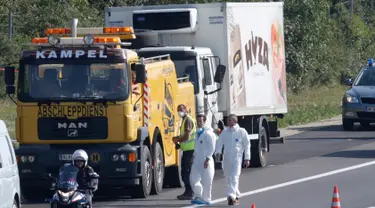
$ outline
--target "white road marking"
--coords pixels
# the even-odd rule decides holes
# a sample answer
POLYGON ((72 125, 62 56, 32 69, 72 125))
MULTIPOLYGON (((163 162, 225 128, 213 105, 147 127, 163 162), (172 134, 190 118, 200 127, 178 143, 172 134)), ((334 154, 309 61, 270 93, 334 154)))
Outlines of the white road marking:
MULTIPOLYGON (((365 163, 360 164, 344 168, 335 170, 320 174, 295 180, 267 187, 255 190, 242 193, 240 198, 246 196, 248 196, 263 192, 288 186, 308 181, 325 177, 353 170, 373 165, 375 165, 375 159, 374 161, 370 161, 365 163)), ((215 204, 226 201, 228 199, 225 197, 217 199, 211 201, 211 204, 215 204)), ((192 205, 190 206, 186 206, 183 208, 191 208, 203 206, 208 206, 206 205, 192 205)))

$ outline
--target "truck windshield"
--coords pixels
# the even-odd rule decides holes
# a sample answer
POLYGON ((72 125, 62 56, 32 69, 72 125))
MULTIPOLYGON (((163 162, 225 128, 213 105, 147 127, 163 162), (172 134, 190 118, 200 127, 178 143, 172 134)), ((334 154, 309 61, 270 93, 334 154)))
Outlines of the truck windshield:
POLYGON ((61 61, 60 63, 36 64, 26 64, 21 66, 19 88, 19 96, 20 100, 25 101, 52 100, 66 101, 73 100, 83 100, 87 101, 92 100, 124 100, 128 98, 130 84, 126 64, 124 63, 96 63, 68 64, 61 61))
POLYGON ((189 80, 194 86, 194 91, 196 95, 199 91, 199 87, 196 57, 196 55, 194 52, 178 51, 139 51, 139 56, 146 58, 168 54, 170 54, 170 56, 175 65, 177 75, 177 79, 178 78, 189 76, 189 80))
POLYGON ((370 69, 365 69, 360 75, 354 84, 356 86, 375 86, 375 68, 368 68, 370 69))

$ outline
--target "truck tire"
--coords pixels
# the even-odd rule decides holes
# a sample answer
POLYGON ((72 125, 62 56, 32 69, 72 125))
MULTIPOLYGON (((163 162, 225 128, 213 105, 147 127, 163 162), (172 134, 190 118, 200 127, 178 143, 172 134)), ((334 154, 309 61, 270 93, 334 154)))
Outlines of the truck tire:
POLYGON ((343 128, 345 131, 349 131, 353 130, 353 128, 354 122, 352 120, 346 119, 342 119, 342 124, 343 128))
POLYGON ((130 42, 132 43, 131 48, 135 49, 139 49, 145 47, 154 47, 159 46, 158 35, 158 33, 153 31, 144 31, 136 33, 135 32, 136 38, 130 42))
POLYGON ((135 188, 131 195, 134 198, 145 198, 150 195, 152 184, 153 175, 152 172, 152 161, 151 154, 149 149, 146 145, 142 145, 141 164, 142 165, 141 170, 142 175, 140 179, 140 185, 135 188))
POLYGON ((250 166, 253 167, 265 167, 267 164, 267 133, 264 127, 265 126, 262 126, 259 131, 258 140, 251 140, 251 157, 250 166))
POLYGON ((19 208, 19 204, 18 204, 16 199, 14 199, 12 208, 19 208))
MULTIPOLYGON (((177 188, 184 187, 184 185, 181 174, 181 165, 177 165, 179 166, 175 166, 167 167, 166 170, 165 175, 164 186, 170 188, 177 188)), ((182 152, 183 151, 179 150, 179 156, 180 154, 179 160, 179 164, 181 164, 182 154, 182 152)))
POLYGON ((165 172, 164 165, 164 155, 161 146, 159 142, 157 142, 155 146, 153 157, 154 164, 153 173, 153 184, 151 192, 153 194, 160 194, 163 188, 163 184, 165 172))

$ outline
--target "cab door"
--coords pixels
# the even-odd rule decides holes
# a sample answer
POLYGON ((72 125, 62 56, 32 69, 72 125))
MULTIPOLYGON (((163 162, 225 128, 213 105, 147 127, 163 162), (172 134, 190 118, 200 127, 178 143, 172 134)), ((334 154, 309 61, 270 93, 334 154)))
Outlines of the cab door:
MULTIPOLYGON (((143 89, 143 85, 139 83, 135 84, 133 84, 132 80, 132 76, 136 75, 135 74, 134 68, 135 64, 135 61, 129 61, 128 64, 128 68, 130 68, 130 70, 128 71, 131 88, 130 94, 131 100, 131 102, 133 106, 133 129, 137 129, 137 127, 143 126, 143 101, 142 97, 143 89), (135 90, 133 92, 133 88, 134 86, 135 90)), ((133 131, 135 138, 137 135, 137 130, 133 131)))

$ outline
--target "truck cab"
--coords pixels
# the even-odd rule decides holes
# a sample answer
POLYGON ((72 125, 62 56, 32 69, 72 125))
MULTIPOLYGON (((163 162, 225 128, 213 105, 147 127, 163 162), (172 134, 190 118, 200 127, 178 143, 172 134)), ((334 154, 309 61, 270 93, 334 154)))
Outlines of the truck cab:
POLYGON ((188 76, 190 81, 194 86, 194 90, 196 105, 196 114, 203 114, 207 116, 207 125, 212 127, 216 131, 218 127, 218 123, 213 121, 221 121, 223 118, 223 114, 218 112, 217 92, 221 83, 215 81, 215 75, 219 67, 223 67, 220 63, 220 59, 213 54, 210 48, 204 47, 169 46, 167 47, 145 47, 138 50, 139 57, 149 57, 167 54, 169 54, 175 65, 178 78, 188 76))
MULTIPOLYGON (((78 20, 74 18, 71 28, 49 28, 45 31, 48 37, 34 37, 28 46, 32 48, 23 50, 20 55, 17 94, 16 138, 20 145, 15 154, 20 158, 18 165, 20 172, 21 187, 23 195, 26 199, 38 198, 49 192, 51 181, 45 174, 57 174, 60 167, 66 163, 72 162, 72 155, 75 150, 82 149, 89 155, 88 164, 100 175, 99 192, 106 194, 109 190, 112 195, 128 195, 138 198, 145 198, 152 194, 159 194, 165 186, 172 187, 182 187, 182 181, 179 173, 181 156, 172 139, 179 135, 178 128, 180 121, 176 107, 180 104, 185 104, 188 111, 195 112, 194 85, 184 77, 178 78, 174 64, 169 55, 154 56, 146 58, 138 56, 137 52, 128 48, 132 42, 123 42, 120 38, 135 39, 133 27, 77 28, 78 20), (78 37, 79 30, 86 35, 78 37), (138 93, 133 92, 134 87, 138 87, 138 93), (132 75, 136 75, 134 81, 132 75)), ((6 93, 13 96, 16 92, 14 67, 6 66, 5 74, 6 93)))

